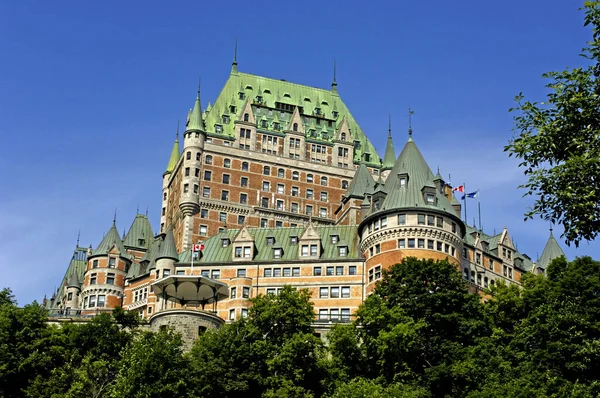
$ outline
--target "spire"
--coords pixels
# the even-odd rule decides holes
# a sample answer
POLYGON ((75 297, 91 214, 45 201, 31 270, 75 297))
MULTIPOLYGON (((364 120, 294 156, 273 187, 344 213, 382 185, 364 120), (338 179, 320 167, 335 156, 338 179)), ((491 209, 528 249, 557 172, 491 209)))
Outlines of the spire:
POLYGON ((331 92, 337 93, 337 88, 336 69, 336 59, 334 56, 333 71, 333 79, 331 92))
POLYGON ((412 127, 412 116, 414 113, 414 112, 409 105, 408 112, 409 124, 408 131, 409 135, 409 139, 412 139, 412 132, 413 134, 412 127))
POLYGON ((81 284, 78 277, 77 272, 74 270, 71 275, 68 281, 67 287, 74 287, 80 289, 81 284))
POLYGON ((173 230, 171 226, 167 231, 164 238, 163 242, 161 244, 157 254, 155 260, 162 258, 169 258, 178 261, 179 259, 174 239, 173 230))
POLYGON ((538 266, 544 269, 556 258, 560 257, 565 255, 562 249, 556 240, 553 235, 553 230, 551 226, 550 231, 550 235, 547 242, 542 254, 539 259, 538 266))
POLYGON ((165 174, 170 173, 173 171, 180 157, 179 142, 178 138, 179 134, 179 122, 178 120, 177 126, 176 137, 172 150, 166 170, 165 169, 165 174))
POLYGON ((80 239, 80 230, 79 228, 78 233, 76 245, 76 249, 77 248, 79 247, 80 239))
POLYGON ((237 64, 238 66, 237 59, 237 43, 238 45, 237 36, 235 40, 234 53, 232 65, 232 68, 231 72, 233 73, 237 73, 237 64))
POLYGON ((116 225, 117 209, 118 208, 115 208, 114 213, 113 222, 113 226, 116 225))
POLYGON ((103 239, 96 249, 92 253, 93 256, 98 255, 104 255, 108 254, 111 249, 116 246, 119 251, 121 256, 125 257, 127 254, 120 236, 116 226, 116 210, 115 213, 115 218, 112 225, 107 234, 103 238, 103 239))
POLYGON ((189 122, 186 131, 204 131, 204 125, 202 117, 202 113, 200 95, 200 80, 198 86, 197 97, 194 106, 191 113, 189 122))
POLYGON ((395 164, 396 160, 395 150, 393 144, 391 132, 391 116, 390 114, 388 125, 388 136, 385 153, 382 165, 382 170, 391 170, 395 164))

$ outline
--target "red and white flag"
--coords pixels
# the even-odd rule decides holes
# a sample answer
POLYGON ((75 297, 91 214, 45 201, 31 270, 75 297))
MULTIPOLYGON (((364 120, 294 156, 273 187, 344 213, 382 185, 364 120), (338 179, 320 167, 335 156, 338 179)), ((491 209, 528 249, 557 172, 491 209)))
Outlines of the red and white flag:
POLYGON ((464 191, 464 185, 460 185, 460 186, 453 188, 453 192, 457 191, 461 193, 465 192, 464 191))
POLYGON ((204 244, 194 244, 193 247, 193 251, 196 252, 202 251, 204 248, 204 244))

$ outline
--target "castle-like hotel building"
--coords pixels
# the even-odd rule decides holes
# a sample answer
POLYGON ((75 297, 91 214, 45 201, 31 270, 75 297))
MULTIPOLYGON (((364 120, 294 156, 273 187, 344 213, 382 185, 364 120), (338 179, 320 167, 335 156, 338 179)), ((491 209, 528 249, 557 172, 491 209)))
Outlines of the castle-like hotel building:
POLYGON ((137 214, 127 233, 120 237, 115 221, 96 248, 77 247, 60 287, 45 304, 54 314, 85 316, 120 305, 150 320, 165 311, 210 309, 224 321, 246 316, 252 296, 277 293, 285 285, 310 289, 315 307, 315 325, 348 320, 381 278, 383 270, 407 257, 449 259, 478 292, 497 282, 517 283, 525 272, 541 273, 552 259, 563 254, 552 234, 538 262, 517 251, 506 228, 500 234, 488 235, 461 220, 461 206, 440 174, 432 172, 413 139, 411 129, 397 158, 389 131, 385 155, 381 158, 338 94, 335 78, 330 90, 321 89, 239 72, 235 60, 229 78, 213 105, 201 108, 200 91, 188 115, 181 149, 178 135, 162 178, 160 232, 156 237, 146 214, 137 214), (183 295, 184 283, 195 284, 197 289, 183 295), (204 249, 194 254, 192 247, 200 241, 204 249), (171 294, 163 280, 171 280, 171 294), (195 280, 184 278, 191 275, 203 276, 195 280), (202 292, 206 281, 210 293, 202 292))

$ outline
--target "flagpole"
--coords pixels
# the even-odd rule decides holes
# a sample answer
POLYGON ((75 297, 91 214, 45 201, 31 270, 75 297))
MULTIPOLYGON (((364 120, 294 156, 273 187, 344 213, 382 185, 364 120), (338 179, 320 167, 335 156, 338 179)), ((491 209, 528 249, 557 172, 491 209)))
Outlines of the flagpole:
POLYGON ((479 190, 477 191, 478 203, 478 208, 479 224, 479 228, 482 232, 483 231, 481 217, 480 199, 480 195, 481 195, 479 190))
POLYGON ((193 275, 193 269, 194 253, 194 247, 192 244, 191 255, 191 270, 190 275, 193 275))
POLYGON ((467 212, 466 197, 467 191, 465 182, 464 184, 463 182, 463 187, 464 191, 463 194, 464 212, 465 216, 464 217, 464 221, 467 226, 468 224, 467 212))

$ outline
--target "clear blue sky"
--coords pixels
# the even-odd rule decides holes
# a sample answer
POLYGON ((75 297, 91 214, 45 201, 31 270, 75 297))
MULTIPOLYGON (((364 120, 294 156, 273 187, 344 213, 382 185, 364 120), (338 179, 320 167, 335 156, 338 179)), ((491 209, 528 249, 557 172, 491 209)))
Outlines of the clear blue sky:
MULTIPOLYGON (((183 119, 194 100, 198 75, 202 76, 203 102, 214 101, 229 74, 235 36, 239 37, 239 70, 319 87, 330 87, 333 59, 337 57, 339 93, 382 155, 384 151, 388 113, 392 114, 394 138, 398 153, 406 138, 407 106, 414 108, 414 137, 433 170, 439 166, 443 175, 451 174, 453 184, 466 182, 468 190, 481 189, 484 228, 489 234, 507 225, 520 250, 535 258, 542 250, 548 235, 548 225, 541 221, 523 222, 522 214, 530 203, 516 187, 523 181, 522 173, 501 150, 511 136, 513 97, 522 90, 529 98, 542 100, 545 91, 541 73, 583 63, 578 55, 589 35, 578 7, 584 2, 548 0, 375 2, 353 1, 330 2, 146 1, 59 2, 20 0, 0 2, 0 192, 0 286, 12 287, 21 305, 50 294, 64 274, 81 227, 81 244, 96 246, 110 226, 115 206, 119 230, 130 227, 138 205, 143 212, 148 205, 153 228, 158 228, 161 193, 161 175, 167 163, 178 119, 183 119)), ((586 254, 600 258, 600 241, 565 250, 569 257, 586 254)), ((475 214, 476 201, 469 201, 469 221, 475 214)))

